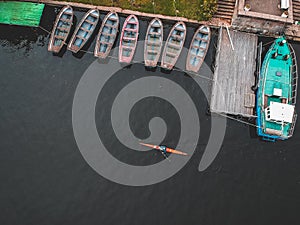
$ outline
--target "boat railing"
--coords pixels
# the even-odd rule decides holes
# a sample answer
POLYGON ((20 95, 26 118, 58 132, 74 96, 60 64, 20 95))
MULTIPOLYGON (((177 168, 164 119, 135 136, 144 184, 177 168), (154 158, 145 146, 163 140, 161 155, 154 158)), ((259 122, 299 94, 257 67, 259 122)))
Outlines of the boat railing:
POLYGON ((292 137, 294 132, 297 118, 297 114, 295 113, 293 117, 293 123, 292 121, 291 127, 289 131, 289 135, 287 136, 292 137))
POLYGON ((290 50, 291 50, 292 64, 291 68, 292 72, 292 95, 291 104, 295 105, 296 104, 297 92, 298 76, 297 61, 295 52, 291 44, 289 44, 290 50))

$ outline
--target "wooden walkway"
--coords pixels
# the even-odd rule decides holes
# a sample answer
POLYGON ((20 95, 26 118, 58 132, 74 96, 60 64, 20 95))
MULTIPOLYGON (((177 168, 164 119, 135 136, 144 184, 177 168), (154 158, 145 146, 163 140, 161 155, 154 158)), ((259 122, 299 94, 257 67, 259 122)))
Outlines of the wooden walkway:
POLYGON ((256 35, 241 32, 229 31, 234 49, 233 51, 228 34, 225 28, 220 28, 217 53, 216 58, 214 76, 210 106, 211 113, 220 113, 234 115, 240 115, 244 117, 253 117, 255 105, 255 95, 251 88, 255 83, 255 77, 254 75, 256 66, 257 46, 258 39, 256 35))

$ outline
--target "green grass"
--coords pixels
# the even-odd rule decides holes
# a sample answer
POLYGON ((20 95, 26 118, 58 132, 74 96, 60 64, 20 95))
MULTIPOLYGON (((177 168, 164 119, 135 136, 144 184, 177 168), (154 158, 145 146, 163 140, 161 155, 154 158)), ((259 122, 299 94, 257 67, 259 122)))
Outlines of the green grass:
POLYGON ((120 8, 134 10, 142 12, 151 13, 161 14, 171 16, 178 16, 196 20, 201 21, 209 20, 212 16, 216 10, 217 5, 217 0, 156 0, 74 0, 70 2, 76 2, 96 5, 120 7, 120 8))

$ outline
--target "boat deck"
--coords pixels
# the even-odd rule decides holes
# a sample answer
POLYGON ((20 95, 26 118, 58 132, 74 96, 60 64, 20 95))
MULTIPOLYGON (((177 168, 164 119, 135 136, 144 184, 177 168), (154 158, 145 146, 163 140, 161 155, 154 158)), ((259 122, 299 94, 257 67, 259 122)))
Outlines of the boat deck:
POLYGON ((258 40, 257 36, 252 34, 233 31, 230 31, 230 35, 234 49, 233 51, 228 34, 225 28, 220 28, 216 58, 214 76, 210 106, 211 113, 220 113, 234 115, 239 115, 245 117, 254 117, 255 99, 255 94, 251 88, 255 83, 255 77, 254 75, 256 66, 257 46, 258 40))

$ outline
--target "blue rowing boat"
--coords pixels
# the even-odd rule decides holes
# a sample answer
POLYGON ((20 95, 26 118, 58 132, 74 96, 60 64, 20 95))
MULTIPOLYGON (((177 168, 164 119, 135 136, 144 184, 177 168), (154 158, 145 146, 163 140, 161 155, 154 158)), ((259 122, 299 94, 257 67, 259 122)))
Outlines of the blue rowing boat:
POLYGON ((103 59, 107 57, 109 54, 115 42, 118 33, 119 21, 119 17, 117 13, 115 12, 109 12, 104 19, 100 29, 97 37, 96 44, 94 52, 95 57, 103 58, 103 59))
POLYGON ((94 31, 97 26, 100 16, 98 9, 90 9, 84 16, 78 25, 74 33, 68 46, 68 50, 73 51, 71 52, 77 53, 86 43, 92 35, 94 31))
POLYGON ((186 26, 183 22, 179 22, 174 25, 174 26, 171 31, 166 42, 162 57, 162 68, 169 70, 172 70, 176 63, 180 55, 185 41, 187 29, 186 30, 186 26))
POLYGON ((71 6, 66 6, 61 9, 61 10, 58 15, 54 24, 50 39, 48 46, 48 51, 55 52, 53 53, 58 53, 62 48, 64 44, 65 44, 70 33, 71 28, 73 23, 73 14, 74 14, 73 10, 71 6))
POLYGON ((191 43, 187 58, 186 65, 186 70, 189 71, 197 73, 203 63, 209 47, 210 39, 211 35, 210 28, 207 26, 201 26, 195 33, 195 34, 191 43))

